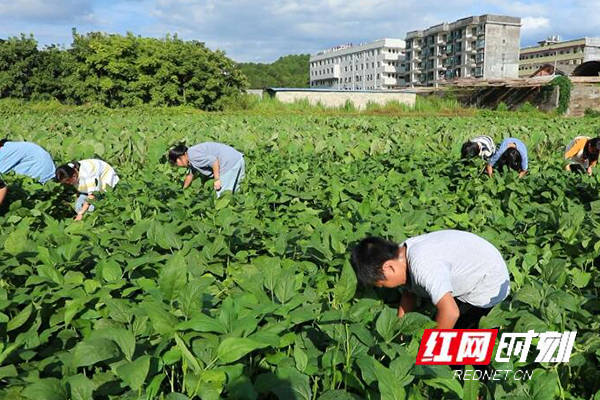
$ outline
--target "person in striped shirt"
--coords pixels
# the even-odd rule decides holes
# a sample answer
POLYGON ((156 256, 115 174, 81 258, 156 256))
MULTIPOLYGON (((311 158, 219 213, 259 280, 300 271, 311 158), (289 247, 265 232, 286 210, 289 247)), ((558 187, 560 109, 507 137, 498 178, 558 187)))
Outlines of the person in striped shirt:
POLYGON ((567 171, 578 172, 587 172, 588 175, 592 175, 592 168, 597 164, 600 151, 600 138, 592 138, 585 136, 576 136, 567 146, 565 150, 564 157, 568 162, 565 168, 567 171))
POLYGON ((496 147, 493 140, 490 136, 482 135, 473 138, 464 143, 461 149, 461 155, 463 159, 473 158, 477 156, 482 158, 483 160, 488 161, 493 155, 496 151, 496 147))
POLYGON ((75 218, 78 221, 82 219, 85 213, 94 211, 94 205, 90 204, 87 200, 93 200, 95 192, 102 192, 109 188, 114 188, 119 181, 119 178, 114 169, 107 163, 98 159, 88 159, 77 162, 73 162, 60 166, 56 171, 56 180, 63 184, 75 186, 79 194, 78 198, 75 204, 75 210, 77 214, 75 218))

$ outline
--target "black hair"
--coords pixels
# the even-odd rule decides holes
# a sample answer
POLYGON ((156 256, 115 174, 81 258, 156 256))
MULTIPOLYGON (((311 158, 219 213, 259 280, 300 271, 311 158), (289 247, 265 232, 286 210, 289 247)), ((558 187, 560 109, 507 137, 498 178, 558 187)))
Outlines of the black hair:
POLYGON ((8 143, 8 139, 6 138, 2 139, 0 139, 0 147, 2 147, 7 141, 8 143))
POLYGON ((589 139, 586 143, 584 147, 583 155, 585 159, 589 160, 591 162, 597 161, 600 153, 600 138, 592 138, 594 139, 589 139))
POLYGON ((461 157, 464 159, 471 158, 476 156, 480 153, 480 149, 478 144, 476 142, 468 141, 462 145, 461 152, 461 157))
POLYGON ((74 161, 63 165, 57 168, 55 172, 55 177, 58 182, 62 182, 73 177, 76 172, 78 172, 80 166, 79 162, 74 161))
POLYGON ((386 261, 398 258, 399 246, 394 242, 377 237, 367 237, 359 242, 352 250, 351 259, 351 263, 359 281, 364 285, 373 285, 378 281, 385 279, 382 268, 386 261))
POLYGON ((505 166, 519 172, 522 170, 521 162, 522 164, 522 158, 520 152, 515 148, 510 147, 501 155, 496 165, 499 170, 503 169, 505 166))
POLYGON ((188 148, 184 145, 178 145, 169 150, 168 159, 171 164, 175 164, 178 158, 182 156, 187 152, 188 148))

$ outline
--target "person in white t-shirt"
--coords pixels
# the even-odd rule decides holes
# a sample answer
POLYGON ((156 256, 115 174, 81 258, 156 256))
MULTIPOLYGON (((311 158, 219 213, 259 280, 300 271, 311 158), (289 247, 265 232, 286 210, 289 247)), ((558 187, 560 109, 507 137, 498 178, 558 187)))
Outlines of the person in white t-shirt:
POLYGON ((416 296, 429 298, 437 308, 436 322, 439 329, 465 328, 477 328, 480 319, 490 311, 492 307, 505 299, 510 291, 510 281, 507 266, 498 250, 490 243, 484 239, 471 233, 457 230, 442 230, 410 238, 401 244, 375 237, 367 237, 360 242, 352 249, 351 262, 359 281, 367 285, 392 288, 402 286, 408 289, 402 295, 398 313, 399 318, 414 309, 416 296))
POLYGON ((86 212, 90 212, 94 211, 94 206, 87 201, 94 199, 94 193, 104 191, 108 188, 114 188, 119 181, 119 178, 113 168, 107 163, 98 159, 87 159, 77 162, 73 162, 60 166, 56 171, 56 180, 62 184, 75 186, 79 193, 75 206, 76 215, 75 220, 80 221, 86 212))

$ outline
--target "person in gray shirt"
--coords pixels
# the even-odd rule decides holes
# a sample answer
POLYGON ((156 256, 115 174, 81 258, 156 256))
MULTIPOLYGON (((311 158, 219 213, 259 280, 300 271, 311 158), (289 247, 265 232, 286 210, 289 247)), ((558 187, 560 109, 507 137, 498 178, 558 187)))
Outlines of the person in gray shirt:
POLYGON ((407 289, 402 295, 398 313, 399 318, 413 310, 415 305, 415 296, 428 297, 437 308, 436 320, 438 329, 467 328, 477 328, 480 318, 488 314, 492 307, 506 298, 510 290, 510 280, 507 266, 498 250, 490 243, 484 239, 471 233, 457 230, 443 230, 410 238, 401 244, 375 237, 365 238, 352 249, 351 262, 358 278, 363 284, 391 288, 402 286, 407 289))
POLYGON ((245 163, 243 154, 236 150, 232 147, 221 143, 211 142, 205 142, 193 146, 189 148, 183 145, 179 145, 173 148, 169 152, 168 157, 171 164, 190 169, 184 180, 183 188, 185 189, 190 186, 194 178, 195 173, 199 173, 210 178, 214 178, 214 188, 218 198, 226 191, 235 192, 239 190, 239 186, 245 175, 245 163))

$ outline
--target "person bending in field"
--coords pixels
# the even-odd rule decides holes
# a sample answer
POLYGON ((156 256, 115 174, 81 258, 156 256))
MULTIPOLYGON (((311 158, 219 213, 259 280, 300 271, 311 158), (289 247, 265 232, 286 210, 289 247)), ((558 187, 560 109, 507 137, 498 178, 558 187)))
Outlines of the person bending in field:
POLYGON ((471 233, 457 230, 442 230, 410 238, 400 244, 377 237, 368 237, 359 242, 352 250, 351 263, 360 282, 366 285, 391 288, 403 286, 407 289, 402 295, 398 313, 400 318, 414 309, 417 297, 427 297, 437 308, 436 320, 438 329, 467 328, 477 328, 481 317, 487 315, 493 306, 504 300, 510 292, 509 274, 506 265, 498 250, 489 242, 471 233))
POLYGON ((592 138, 585 136, 578 136, 573 139, 566 148, 564 156, 568 163, 565 167, 566 171, 579 172, 587 172, 588 175, 592 175, 592 168, 597 164, 600 151, 600 138, 592 138))
POLYGON ((492 138, 484 135, 475 137, 469 140, 462 145, 461 152, 461 158, 466 159, 475 157, 479 157, 486 161, 488 161, 496 151, 496 147, 492 138))
POLYGON ((526 175, 528 167, 528 160, 527 149, 524 143, 518 139, 514 138, 506 138, 501 144, 499 148, 496 152, 490 159, 486 167, 487 174, 492 177, 494 168, 502 169, 506 166, 518 172, 520 178, 526 175))
POLYGON ((55 169, 55 165, 52 158, 48 152, 38 145, 30 142, 13 142, 3 138, 0 142, 0 206, 7 195, 8 189, 4 181, 2 180, 1 175, 13 171, 17 174, 25 175, 38 180, 42 185, 54 177, 55 169))
POLYGON ((95 199, 94 193, 106 191, 109 187, 113 189, 120 180, 113 168, 107 163, 98 159, 87 159, 77 162, 73 162, 60 166, 56 171, 56 180, 65 185, 71 185, 77 188, 79 195, 76 201, 75 206, 76 215, 75 220, 77 221, 81 220, 86 212, 93 212, 95 207, 87 201, 95 199))
POLYGON ((184 179, 183 188, 185 189, 190 186, 196 173, 198 173, 214 179, 213 186, 218 198, 226 191, 230 191, 234 193, 239 190, 239 186, 245 175, 245 163, 243 154, 228 145, 212 142, 205 142, 193 146, 189 148, 183 145, 179 145, 173 148, 169 151, 168 156, 170 163, 179 167, 183 167, 188 168, 188 173, 184 179))

